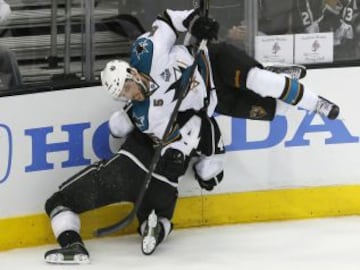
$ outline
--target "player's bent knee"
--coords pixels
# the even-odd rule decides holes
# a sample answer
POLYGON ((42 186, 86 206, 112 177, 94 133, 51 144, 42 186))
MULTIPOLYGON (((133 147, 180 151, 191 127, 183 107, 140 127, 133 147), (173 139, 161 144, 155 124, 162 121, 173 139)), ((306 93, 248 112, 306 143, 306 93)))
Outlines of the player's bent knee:
POLYGON ((63 197, 60 192, 56 192, 46 201, 45 206, 45 210, 48 216, 50 217, 54 209, 65 204, 63 197))

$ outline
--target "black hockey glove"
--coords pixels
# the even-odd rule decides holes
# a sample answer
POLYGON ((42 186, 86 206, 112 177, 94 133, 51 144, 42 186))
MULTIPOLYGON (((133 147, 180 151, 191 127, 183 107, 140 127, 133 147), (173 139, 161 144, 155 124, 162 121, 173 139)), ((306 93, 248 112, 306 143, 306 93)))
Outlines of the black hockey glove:
POLYGON ((190 22, 190 27, 189 31, 193 36, 199 40, 206 39, 210 41, 216 39, 217 39, 219 30, 219 24, 215 19, 206 17, 200 16, 201 17, 195 16, 194 20, 191 24, 190 22))
POLYGON ((201 188, 205 189, 205 190, 209 191, 213 190, 213 188, 221 182, 223 178, 223 171, 222 171, 214 177, 211 178, 207 180, 202 179, 198 174, 196 171, 195 166, 193 168, 196 180, 197 180, 201 188))
POLYGON ((186 162, 185 157, 183 153, 176 149, 170 148, 169 147, 161 157, 157 166, 157 167, 156 171, 160 174, 168 178, 173 181, 177 181, 178 177, 183 176, 181 175, 185 174, 186 168, 186 162))

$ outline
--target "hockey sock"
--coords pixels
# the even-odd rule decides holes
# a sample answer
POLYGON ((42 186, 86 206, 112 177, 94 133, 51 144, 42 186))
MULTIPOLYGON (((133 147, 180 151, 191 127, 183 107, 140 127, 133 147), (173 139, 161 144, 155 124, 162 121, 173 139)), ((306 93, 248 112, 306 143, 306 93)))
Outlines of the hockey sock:
POLYGON ((298 104, 302 98, 304 93, 304 87, 299 81, 295 79, 291 79, 287 77, 285 77, 285 86, 283 91, 279 99, 289 104, 294 105, 298 104))
POLYGON ((310 111, 315 111, 316 109, 316 105, 318 101, 318 95, 314 93, 308 89, 301 83, 297 80, 295 79, 285 78, 286 80, 284 89, 279 99, 290 105, 297 105, 297 106, 310 111))

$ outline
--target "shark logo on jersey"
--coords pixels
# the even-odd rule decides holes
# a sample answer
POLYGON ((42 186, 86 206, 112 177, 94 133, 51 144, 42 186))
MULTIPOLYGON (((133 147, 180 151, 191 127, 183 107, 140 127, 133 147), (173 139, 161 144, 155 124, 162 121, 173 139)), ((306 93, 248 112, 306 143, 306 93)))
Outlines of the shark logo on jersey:
POLYGON ((130 61, 130 65, 138 70, 138 71, 148 75, 150 74, 152 64, 153 52, 154 47, 152 41, 146 38, 140 38, 133 43, 131 50, 130 61))
POLYGON ((134 117, 132 117, 134 121, 134 122, 139 129, 142 130, 143 130, 145 123, 145 116, 139 116, 139 117, 135 115, 132 116, 134 117))
POLYGON ((138 46, 135 46, 133 50, 135 53, 138 60, 140 60, 142 55, 148 53, 149 53, 149 51, 147 47, 149 46, 149 44, 147 39, 142 39, 144 40, 139 41, 137 45, 138 46))
POLYGON ((149 115, 150 99, 146 99, 143 101, 138 102, 134 101, 133 104, 131 116, 131 117, 136 126, 142 131, 147 130, 149 126, 149 118, 148 120, 149 115))

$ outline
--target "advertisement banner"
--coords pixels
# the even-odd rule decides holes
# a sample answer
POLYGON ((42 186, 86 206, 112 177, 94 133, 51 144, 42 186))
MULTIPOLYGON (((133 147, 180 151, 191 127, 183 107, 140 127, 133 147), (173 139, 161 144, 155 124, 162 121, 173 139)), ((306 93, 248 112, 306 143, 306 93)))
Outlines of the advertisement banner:
POLYGON ((295 62, 300 64, 323 63, 333 63, 333 32, 326 33, 302 34, 295 34, 295 62))
MULTIPOLYGON (((360 125, 357 118, 358 107, 352 105, 360 94, 356 86, 360 84, 359 72, 360 68, 309 70, 303 82, 310 89, 338 103, 341 109, 341 119, 332 121, 296 107, 290 107, 286 115, 279 115, 271 122, 244 120, 217 115, 226 148, 226 163, 223 182, 211 193, 228 193, 306 187, 353 184, 360 184, 360 173, 357 156, 360 152, 360 125), (337 78, 351 78, 351 80, 341 80, 337 78)), ((121 105, 103 92, 99 87, 83 88, 0 98, 0 218, 26 215, 36 213, 43 213, 46 200, 56 191, 59 185, 86 166, 101 159, 109 158, 118 148, 120 143, 109 135, 107 122, 111 114, 117 110, 121 105)), ((190 166, 189 170, 179 185, 180 197, 197 196, 208 192, 201 189, 195 180, 190 166)))
POLYGON ((293 35, 273 35, 269 36, 255 36, 255 59, 262 63, 270 63, 274 62, 279 63, 293 63, 293 54, 294 40, 293 35))

